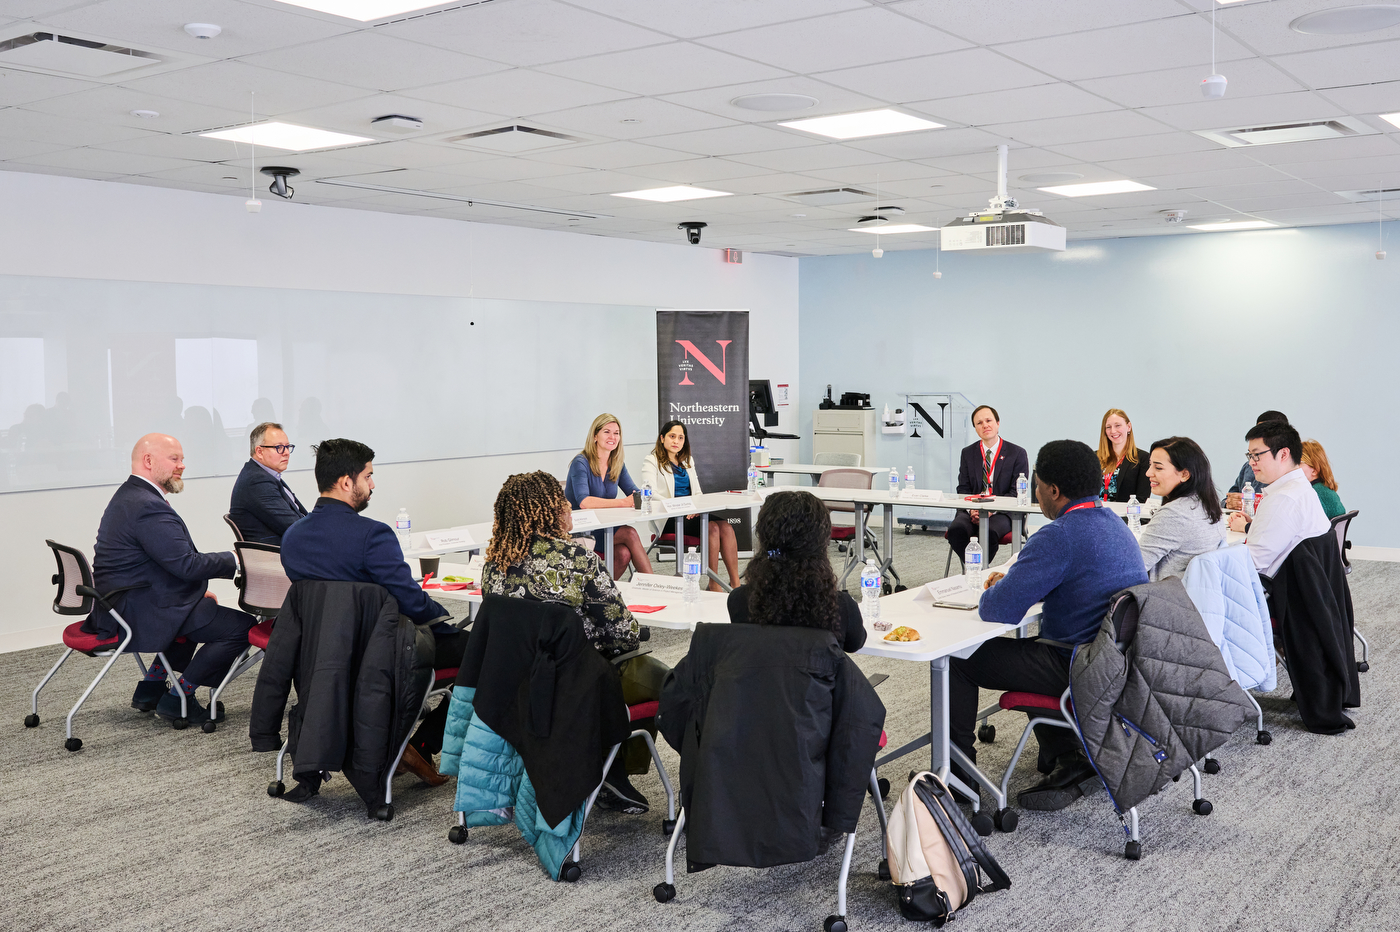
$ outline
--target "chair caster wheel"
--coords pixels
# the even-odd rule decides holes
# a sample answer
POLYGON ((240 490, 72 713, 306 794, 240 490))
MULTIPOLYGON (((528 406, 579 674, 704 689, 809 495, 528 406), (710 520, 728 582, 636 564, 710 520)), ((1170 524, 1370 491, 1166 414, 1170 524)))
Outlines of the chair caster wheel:
POLYGON ((877 873, 880 880, 885 881, 891 881, 891 875, 887 859, 882 859, 879 863, 877 873))
POLYGON ((83 745, 82 740, 77 738, 67 738, 64 744, 65 749, 71 752, 77 752, 83 745))
POLYGON ((1019 822, 1019 817, 1016 811, 1009 808, 999 810, 993 815, 992 820, 996 829, 1002 832, 1007 833, 1014 832, 1019 822))
POLYGON ((977 731, 977 736, 978 740, 984 743, 993 743, 996 735, 996 726, 989 724, 982 724, 977 731))
POLYGON ((892 594, 893 590, 891 584, 888 582, 884 582, 882 586, 882 595, 888 595, 892 594))
POLYGON ((1213 807, 1209 800, 1203 799, 1195 799, 1192 804, 1192 808, 1195 813, 1203 816, 1208 815, 1212 812, 1213 807))
POLYGON ((465 843, 468 839, 468 830, 465 826, 457 825, 450 829, 447 838, 453 844, 460 845, 465 843))
POLYGON ((848 927, 844 917, 833 915, 827 918, 823 924, 824 932, 847 932, 848 927))
POLYGON ((270 783, 267 788, 267 792, 270 797, 277 798, 282 796, 285 791, 285 785, 283 781, 278 780, 270 783))
POLYGON ((1272 736, 1270 732, 1266 730, 1257 732, 1256 742, 1261 745, 1269 745, 1272 741, 1272 736))
POLYGON ((218 726, 214 720, 209 720, 204 722, 201 727, 203 732, 207 734, 211 734, 215 732, 218 726))
POLYGON ((1172 782, 1176 783, 1180 781, 1182 775, 1178 774, 1172 777, 1172 782))
POLYGON ((1208 774, 1218 774, 1221 770, 1221 766, 1218 760, 1212 758, 1205 761, 1203 767, 1204 772, 1208 774))
POLYGON ((39 715, 31 713, 25 717, 24 724, 26 728, 32 728, 37 727, 40 723, 39 715))
POLYGON ((174 730, 185 730, 189 724, 188 718, 176 718, 171 720, 171 725, 174 730))
POLYGON ((571 861, 567 861, 562 864, 559 877, 560 880, 569 883, 573 883, 577 882, 581 875, 581 867, 576 863, 571 861))
POLYGON ((994 824, 993 819, 984 812, 979 812, 973 816, 970 820, 971 825, 980 837, 987 837, 993 834, 994 828, 994 824))
POLYGON ((663 831, 663 835, 667 837, 671 836, 674 832, 676 827, 676 819, 664 819, 662 825, 663 831))
POLYGON ((394 815, 394 809, 393 805, 388 803, 377 806, 373 813, 373 818, 379 821, 386 822, 391 821, 394 815))
POLYGON ((907 586, 900 584, 895 586, 894 591, 896 593, 900 592, 907 591, 907 586))
POLYGON ((656 885, 653 889, 653 895, 658 903, 665 903, 674 899, 676 892, 675 888, 672 884, 663 882, 656 885))
POLYGON ((1360 673, 1369 672, 1369 663, 1366 661, 1358 661, 1356 664, 1357 671, 1360 673))
POLYGON ((1141 855, 1141 846, 1140 842, 1134 841, 1130 841, 1125 844, 1124 855, 1126 859, 1136 861, 1140 859, 1141 855))
POLYGON ((881 777, 877 780, 877 784, 880 794, 881 800, 888 799, 891 787, 890 782, 887 778, 881 777))

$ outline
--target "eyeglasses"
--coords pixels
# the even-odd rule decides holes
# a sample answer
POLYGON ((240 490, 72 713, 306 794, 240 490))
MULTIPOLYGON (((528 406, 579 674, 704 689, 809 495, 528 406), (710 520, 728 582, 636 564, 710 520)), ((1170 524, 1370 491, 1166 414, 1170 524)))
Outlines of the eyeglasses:
POLYGON ((295 450, 295 444, 277 444, 275 445, 259 445, 263 449, 273 449, 280 455, 289 454, 295 450))
POLYGON ((1261 457, 1272 452, 1266 449, 1256 453, 1256 452, 1247 451, 1246 456, 1247 460, 1250 465, 1255 465, 1261 457))

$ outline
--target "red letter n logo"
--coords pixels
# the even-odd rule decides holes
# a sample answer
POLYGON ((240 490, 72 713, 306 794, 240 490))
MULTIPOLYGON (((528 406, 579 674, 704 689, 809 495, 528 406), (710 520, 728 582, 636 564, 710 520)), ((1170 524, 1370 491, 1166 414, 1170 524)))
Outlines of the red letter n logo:
MULTIPOLYGON (((716 367, 690 340, 677 340, 676 342, 685 349, 687 361, 691 355, 699 362, 722 384, 726 383, 727 363, 727 346, 732 340, 717 340, 716 343, 721 347, 722 353, 721 367, 716 367)), ((690 365, 683 363, 681 367, 684 372, 684 378, 678 385, 693 385, 689 378, 690 365)))

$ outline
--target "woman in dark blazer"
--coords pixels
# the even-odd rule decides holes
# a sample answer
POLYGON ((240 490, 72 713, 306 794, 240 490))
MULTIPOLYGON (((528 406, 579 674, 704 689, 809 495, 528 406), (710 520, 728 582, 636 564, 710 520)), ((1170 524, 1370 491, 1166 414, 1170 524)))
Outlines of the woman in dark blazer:
POLYGON ((1149 460, 1147 455, 1135 446, 1132 424, 1123 409, 1108 409, 1102 420, 1097 453, 1103 477, 1102 499, 1111 502, 1126 502, 1135 495, 1139 503, 1145 503, 1152 492, 1147 472, 1149 460))

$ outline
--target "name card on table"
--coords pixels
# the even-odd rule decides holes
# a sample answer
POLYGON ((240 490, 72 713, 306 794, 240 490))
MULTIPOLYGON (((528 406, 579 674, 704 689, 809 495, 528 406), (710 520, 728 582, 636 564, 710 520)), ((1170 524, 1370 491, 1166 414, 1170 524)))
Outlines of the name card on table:
POLYGON ((594 511, 590 510, 579 510, 572 512, 572 519, 573 531, 586 531, 595 529, 600 526, 600 522, 594 511))
POLYGON ((975 609, 982 593, 967 588, 965 577, 957 576, 931 582, 925 585, 914 598, 914 602, 924 602, 942 606, 966 609, 975 609))
POLYGON ((900 500, 915 502, 941 502, 943 499, 943 493, 938 490, 908 489, 902 489, 899 494, 900 500))
POLYGON ((679 498, 660 499, 666 514, 687 514, 691 513, 691 498, 688 496, 679 498))
POLYGON ((682 593, 684 581, 683 577, 652 574, 635 574, 628 584, 629 591, 646 591, 676 593, 682 593))
POLYGON ((426 532, 424 536, 426 549, 445 550, 449 548, 473 549, 479 546, 467 527, 458 527, 445 530, 426 532))

